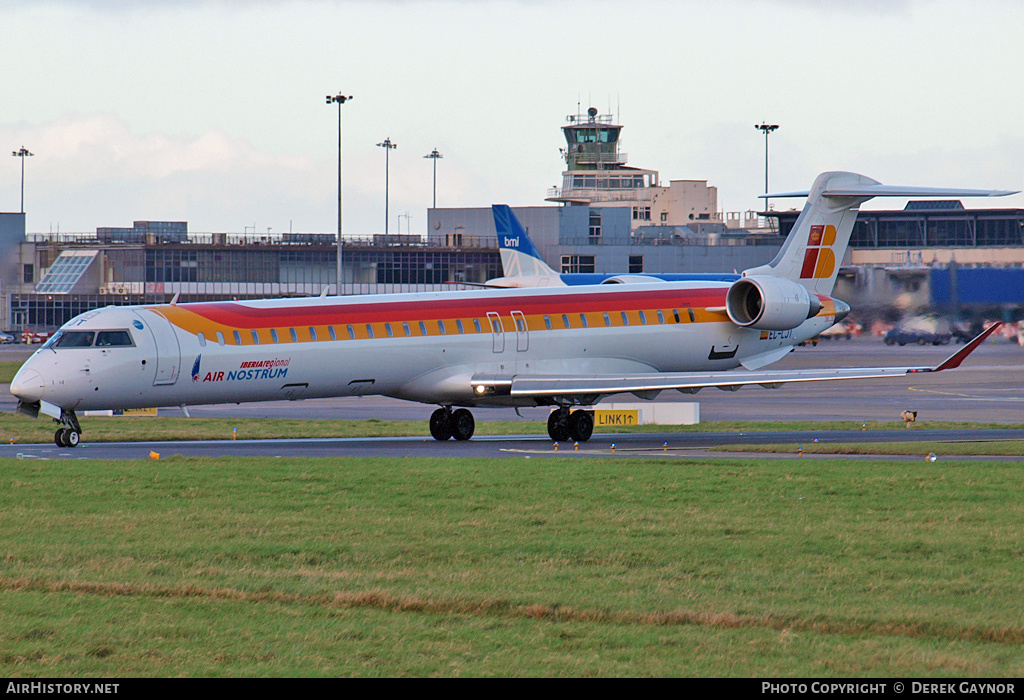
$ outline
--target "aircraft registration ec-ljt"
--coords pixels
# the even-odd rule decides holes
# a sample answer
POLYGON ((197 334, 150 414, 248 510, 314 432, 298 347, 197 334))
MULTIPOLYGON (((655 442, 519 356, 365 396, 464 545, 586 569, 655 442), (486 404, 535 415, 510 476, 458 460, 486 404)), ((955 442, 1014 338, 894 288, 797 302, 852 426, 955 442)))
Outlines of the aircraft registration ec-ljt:
POLYGON ((555 440, 588 440, 594 427, 593 412, 585 409, 609 394, 629 392, 647 400, 668 389, 692 393, 704 387, 778 386, 784 383, 895 376, 956 368, 997 326, 991 327, 943 363, 929 367, 888 367, 775 371, 763 369, 846 316, 850 306, 830 296, 861 203, 875 196, 993 196, 1011 192, 886 186, 853 172, 824 172, 809 191, 769 196, 807 196, 803 211, 774 261, 745 271, 739 280, 642 281, 615 285, 495 289, 375 296, 300 298, 108 307, 81 314, 67 323, 19 369, 10 386, 23 414, 51 416, 59 425, 54 438, 59 446, 76 446, 80 439, 79 411, 378 394, 441 406, 430 416, 430 433, 438 440, 471 438, 476 424, 469 409, 475 406, 552 406, 547 432, 555 440))

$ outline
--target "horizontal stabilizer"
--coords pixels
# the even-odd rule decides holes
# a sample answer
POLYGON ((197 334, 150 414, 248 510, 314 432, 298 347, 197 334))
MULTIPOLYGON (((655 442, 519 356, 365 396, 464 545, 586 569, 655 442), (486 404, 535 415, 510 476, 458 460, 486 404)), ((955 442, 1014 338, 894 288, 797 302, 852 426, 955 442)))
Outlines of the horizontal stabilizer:
MULTIPOLYGON (((882 196, 897 197, 979 197, 1002 196, 1016 194, 1020 191, 949 188, 916 187, 875 184, 849 187, 839 187, 827 189, 820 194, 824 197, 878 197, 882 196)), ((771 198, 804 197, 809 196, 810 191, 806 190, 758 195, 760 198, 771 198)))

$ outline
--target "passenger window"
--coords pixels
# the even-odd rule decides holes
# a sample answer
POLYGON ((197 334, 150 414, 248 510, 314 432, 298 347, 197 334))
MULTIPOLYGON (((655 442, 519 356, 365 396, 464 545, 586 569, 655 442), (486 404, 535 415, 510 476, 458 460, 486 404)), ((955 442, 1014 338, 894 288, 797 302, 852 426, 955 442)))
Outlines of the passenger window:
POLYGON ((427 335, 427 331, 425 323, 426 322, 420 321, 418 325, 422 336, 426 336, 427 335))
POLYGON ((385 329, 388 337, 393 337, 393 331, 392 327, 390 323, 385 323, 385 329))
POLYGON ((526 327, 525 320, 521 317, 516 317, 515 319, 516 327, 519 332, 526 332, 526 327))
POLYGON ((588 326, 588 321, 586 315, 581 313, 580 318, 581 324, 583 328, 587 328, 588 326))
POLYGON ((242 344, 240 332, 236 330, 237 331, 233 331, 233 336, 235 343, 235 345, 240 345, 242 344))
POLYGON ((101 331, 97 332, 95 345, 98 347, 130 346, 133 345, 130 334, 127 331, 121 330, 119 331, 101 331))
POLYGON ((547 329, 550 330, 552 329, 552 325, 551 320, 549 316, 545 315, 544 318, 544 322, 547 329))
POLYGON ((403 325, 403 331, 406 337, 410 337, 411 335, 411 330, 408 323, 407 322, 403 322, 402 327, 403 325))
POLYGON ((624 310, 622 313, 621 311, 621 316, 622 322, 624 326, 628 326, 629 325, 629 321, 627 313, 624 310))
POLYGON ((610 327, 611 323, 610 318, 608 313, 603 313, 603 317, 606 327, 610 327))
POLYGON ((462 334, 465 332, 463 323, 461 319, 457 319, 456 322, 458 333, 462 334))
POLYGON ((688 311, 689 318, 691 322, 696 322, 695 314, 692 308, 689 308, 688 311))
POLYGON ((680 323, 681 319, 679 313, 677 309, 673 309, 673 315, 676 323, 680 323))
POLYGON ((205 336, 203 332, 199 332, 197 336, 199 344, 202 348, 206 346, 206 340, 205 336))
POLYGON ((254 328, 251 332, 252 337, 253 341, 254 344, 258 344, 260 343, 260 339, 258 333, 254 328))
POLYGON ((482 331, 481 325, 479 319, 475 318, 473 320, 474 327, 477 333, 481 333, 482 331))
POLYGON ((564 327, 564 328, 569 329, 570 327, 570 323, 569 319, 567 315, 563 314, 562 316, 562 320, 564 327))
POLYGON ((310 335, 310 336, 313 341, 317 341, 318 338, 317 335, 315 328, 311 327, 308 328, 310 335))
POLYGON ((446 329, 444 324, 442 320, 438 320, 438 327, 441 334, 444 335, 446 334, 446 329))
POLYGON ((647 319, 644 311, 640 310, 642 311, 639 311, 639 315, 640 321, 642 325, 646 325, 647 323, 647 319))
POLYGON ((657 314, 658 320, 660 324, 664 324, 665 322, 665 318, 663 313, 661 310, 657 310, 657 314))
POLYGON ((225 344, 225 340, 222 332, 217 330, 216 335, 218 342, 219 345, 224 346, 225 344))
POLYGON ((355 339, 355 334, 354 329, 352 325, 347 325, 347 332, 349 336, 350 339, 355 339))
POLYGON ((328 330, 330 338, 333 341, 337 340, 336 330, 335 330, 334 326, 328 326, 328 330))
POLYGON ((374 333, 373 328, 371 324, 366 324, 366 328, 367 334, 370 339, 374 338, 374 333))
POLYGON ((279 341, 278 333, 277 333, 276 329, 271 329, 270 332, 273 344, 274 343, 278 343, 279 341))

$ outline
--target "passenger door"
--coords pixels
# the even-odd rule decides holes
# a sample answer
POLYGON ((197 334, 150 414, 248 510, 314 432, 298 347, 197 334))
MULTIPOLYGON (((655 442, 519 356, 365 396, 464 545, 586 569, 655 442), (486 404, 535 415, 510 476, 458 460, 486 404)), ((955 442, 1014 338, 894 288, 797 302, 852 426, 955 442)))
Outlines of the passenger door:
MULTIPOLYGON (((151 310, 142 310, 134 313, 141 319, 135 323, 148 328, 155 344, 155 350, 156 372, 153 385, 171 385, 175 383, 178 377, 180 369, 180 347, 173 327, 167 319, 151 310)), ((140 330, 138 325, 135 330, 140 330)))

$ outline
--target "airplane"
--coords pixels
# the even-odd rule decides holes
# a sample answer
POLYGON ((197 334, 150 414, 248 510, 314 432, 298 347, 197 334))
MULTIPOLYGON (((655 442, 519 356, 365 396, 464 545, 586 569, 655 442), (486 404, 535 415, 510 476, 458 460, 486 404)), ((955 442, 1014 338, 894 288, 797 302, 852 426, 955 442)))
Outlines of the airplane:
POLYGON ((318 297, 107 307, 83 313, 68 322, 23 364, 9 385, 22 414, 50 416, 59 426, 53 439, 60 446, 75 447, 80 441, 79 411, 347 396, 374 394, 439 405, 428 421, 431 435, 438 440, 470 440, 476 428, 470 408, 478 406, 552 406, 546 427, 552 440, 589 440, 595 423, 591 407, 606 395, 627 392, 648 400, 669 389, 691 394, 705 387, 733 390, 746 386, 779 387, 782 383, 897 376, 956 368, 998 325, 994 325, 937 366, 777 370, 763 369, 849 314, 849 305, 830 296, 860 204, 875 196, 991 196, 1011 193, 998 191, 892 187, 851 172, 823 172, 809 191, 784 195, 808 197, 802 213, 773 262, 746 270, 736 282, 698 281, 497 289, 344 297, 318 297))
POLYGON ((668 281, 710 281, 733 282, 740 278, 739 274, 731 273, 558 273, 545 262, 524 228, 508 205, 494 204, 492 208, 504 276, 491 279, 479 286, 506 288, 591 285, 602 284, 643 283, 657 280, 668 281))

